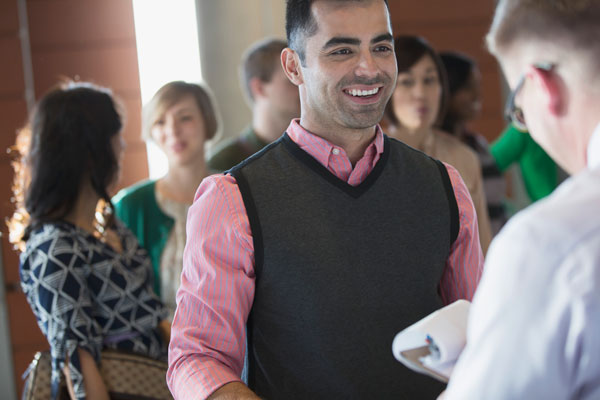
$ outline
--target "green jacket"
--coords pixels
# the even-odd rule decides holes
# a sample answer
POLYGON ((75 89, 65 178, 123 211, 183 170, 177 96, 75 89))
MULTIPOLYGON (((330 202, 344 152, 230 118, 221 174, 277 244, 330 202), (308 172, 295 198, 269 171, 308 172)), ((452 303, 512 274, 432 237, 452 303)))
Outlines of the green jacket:
POLYGON ((558 186, 559 182, 558 172, 556 164, 547 154, 531 137, 529 133, 520 131, 510 124, 496 141, 491 145, 490 150, 492 155, 496 161, 498 168, 503 172, 515 162, 519 163, 525 187, 532 203, 550 194, 558 186))
POLYGON ((116 215, 135 235, 143 248, 147 250, 151 259, 155 278, 153 284, 156 293, 160 296, 160 261, 163 250, 175 221, 170 217, 162 212, 157 202, 155 194, 155 180, 144 180, 120 191, 112 199, 116 215))

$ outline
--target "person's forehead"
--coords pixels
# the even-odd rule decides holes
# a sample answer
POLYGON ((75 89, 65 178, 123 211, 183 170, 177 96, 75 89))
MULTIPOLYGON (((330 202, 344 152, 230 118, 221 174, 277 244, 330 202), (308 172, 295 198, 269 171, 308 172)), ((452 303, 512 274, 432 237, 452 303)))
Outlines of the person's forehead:
POLYGON ((190 111, 195 111, 199 108, 194 97, 192 94, 184 94, 176 100, 167 106, 164 112, 167 113, 176 113, 190 111))
POLYGON ((502 56, 498 58, 504 75, 511 89, 514 89, 522 75, 525 71, 525 65, 522 64, 519 59, 514 56, 502 56))
POLYGON ((339 1, 317 0, 311 6, 311 11, 317 26, 317 34, 328 37, 339 37, 376 36, 386 33, 391 33, 391 29, 388 10, 383 0, 361 1, 363 2, 351 1, 345 2, 339 1))

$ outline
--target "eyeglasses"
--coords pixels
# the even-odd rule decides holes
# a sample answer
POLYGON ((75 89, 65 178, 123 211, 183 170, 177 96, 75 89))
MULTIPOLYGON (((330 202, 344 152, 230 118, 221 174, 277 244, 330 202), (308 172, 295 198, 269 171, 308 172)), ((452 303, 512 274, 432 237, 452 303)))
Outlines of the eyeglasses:
MULTIPOLYGON (((527 78, 527 73, 524 73, 519 80, 517 85, 508 98, 507 101, 504 114, 506 119, 512 123, 517 129, 524 132, 528 131, 524 114, 522 108, 516 105, 515 100, 517 95, 522 88, 527 78)), ((533 64, 534 67, 545 71, 549 71, 553 69, 554 65, 550 63, 533 64)))
POLYGON ((518 93, 524 84, 527 78, 527 74, 523 74, 514 90, 512 91, 507 100, 505 108, 505 118, 509 121, 519 130, 525 132, 527 131, 527 128, 525 119, 524 114, 522 109, 516 105, 515 100, 518 93))

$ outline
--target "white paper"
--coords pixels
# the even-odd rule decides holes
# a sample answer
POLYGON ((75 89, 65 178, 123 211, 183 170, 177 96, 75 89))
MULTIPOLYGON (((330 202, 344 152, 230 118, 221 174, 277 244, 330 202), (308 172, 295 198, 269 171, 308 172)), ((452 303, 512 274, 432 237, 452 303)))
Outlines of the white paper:
POLYGON ((415 371, 427 373, 420 365, 416 364, 402 356, 401 352, 428 345, 426 339, 429 334, 439 349, 439 359, 435 360, 430 357, 423 357, 420 363, 444 376, 449 377, 456 361, 466 343, 466 329, 470 302, 465 300, 459 300, 449 305, 436 311, 397 334, 393 342, 392 350, 396 359, 415 371))

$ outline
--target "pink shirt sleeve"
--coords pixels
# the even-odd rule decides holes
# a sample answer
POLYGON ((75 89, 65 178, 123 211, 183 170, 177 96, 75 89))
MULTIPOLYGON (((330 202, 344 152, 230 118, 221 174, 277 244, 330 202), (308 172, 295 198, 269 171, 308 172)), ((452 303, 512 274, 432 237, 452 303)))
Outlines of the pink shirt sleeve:
POLYGON ((476 212, 468 190, 457 170, 449 164, 444 163, 447 169, 454 191, 459 211, 460 226, 458 236, 451 249, 439 287, 442 300, 446 305, 460 299, 466 299, 471 301, 481 277, 483 270, 484 258, 479 239, 478 225, 476 212))
POLYGON ((167 382, 174 397, 178 399, 203 399, 228 382, 239 381, 243 365, 245 350, 245 326, 254 295, 254 264, 252 236, 242 199, 234 178, 230 176, 219 175, 206 178, 199 187, 194 204, 189 209, 187 223, 187 241, 184 253, 184 263, 180 288, 177 294, 177 308, 172 325, 167 382))

